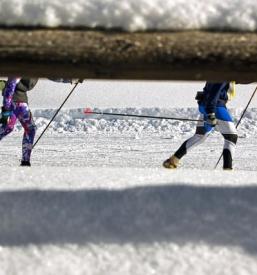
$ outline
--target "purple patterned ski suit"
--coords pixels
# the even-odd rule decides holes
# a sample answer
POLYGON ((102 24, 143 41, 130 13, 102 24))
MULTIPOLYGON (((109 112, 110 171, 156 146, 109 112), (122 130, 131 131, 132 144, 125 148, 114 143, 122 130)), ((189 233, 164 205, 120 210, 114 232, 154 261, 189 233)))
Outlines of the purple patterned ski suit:
POLYGON ((17 120, 18 119, 24 129, 24 132, 22 144, 22 161, 30 161, 30 158, 33 144, 36 130, 36 127, 33 120, 32 115, 27 103, 23 102, 13 102, 13 96, 15 92, 16 87, 20 80, 20 78, 9 78, 6 84, 3 94, 3 107, 7 109, 12 111, 12 114, 9 119, 7 125, 2 125, 0 128, 0 140, 7 135, 13 130, 17 120))

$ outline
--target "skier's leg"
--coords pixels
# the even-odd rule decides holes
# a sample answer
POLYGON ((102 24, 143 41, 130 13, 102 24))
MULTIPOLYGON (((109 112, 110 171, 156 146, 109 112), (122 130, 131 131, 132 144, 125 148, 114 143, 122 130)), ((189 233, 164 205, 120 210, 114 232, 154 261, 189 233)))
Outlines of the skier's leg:
POLYGON ((218 127, 220 132, 223 136, 224 137, 223 158, 223 169, 227 169, 229 170, 233 168, 233 158, 237 141, 238 137, 236 128, 231 115, 228 110, 224 107, 217 107, 216 116, 218 120, 218 127))
POLYGON ((203 126, 197 126, 195 134, 192 137, 185 141, 175 153, 174 155, 178 158, 180 159, 185 155, 186 155, 188 151, 192 149, 194 147, 204 142, 207 138, 211 132, 212 128, 213 127, 208 127, 208 129, 207 129, 203 126))
POLYGON ((15 112, 14 112, 9 119, 8 123, 6 124, 8 125, 2 125, 0 128, 0 140, 13 131, 17 118, 15 112))
POLYGON ((18 118, 21 124, 24 129, 24 133, 22 143, 22 160, 21 165, 31 166, 30 165, 30 158, 34 140, 35 135, 36 131, 36 127, 32 117, 32 115, 27 104, 25 103, 19 103, 17 108, 19 108, 19 114, 18 118))
POLYGON ((200 108, 201 114, 200 119, 203 121, 198 122, 195 134, 190 138, 184 142, 174 154, 168 159, 164 161, 163 165, 165 168, 169 168, 172 169, 177 168, 181 158, 185 155, 187 154, 187 152, 196 146, 204 142, 207 138, 213 129, 213 127, 208 124, 207 125, 204 121, 204 111, 200 108))

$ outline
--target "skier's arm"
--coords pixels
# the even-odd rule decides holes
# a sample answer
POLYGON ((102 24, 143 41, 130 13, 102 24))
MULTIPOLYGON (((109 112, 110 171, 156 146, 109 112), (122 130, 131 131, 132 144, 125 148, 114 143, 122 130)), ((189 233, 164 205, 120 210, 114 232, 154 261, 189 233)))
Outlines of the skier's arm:
POLYGON ((213 91, 211 93, 206 103, 206 110, 207 114, 215 113, 215 110, 217 103, 218 100, 220 95, 220 88, 219 90, 213 91))
POLYGON ((1 112, 1 116, 0 123, 1 124, 4 126, 6 126, 7 125, 9 120, 12 115, 13 111, 11 107, 12 107, 13 98, 14 92, 15 94, 16 87, 20 79, 18 78, 9 78, 7 81, 3 91, 3 104, 1 112))
POLYGON ((71 83, 72 81, 72 79, 57 78, 53 79, 54 78, 47 78, 50 80, 55 82, 64 83, 71 83))
POLYGON ((215 113, 215 109, 219 98, 220 97, 221 89, 225 86, 221 85, 221 87, 217 89, 211 89, 211 90, 206 102, 206 110, 207 114, 215 113))
POLYGON ((208 83, 207 81, 205 88, 204 87, 206 99, 205 102, 206 113, 205 119, 206 123, 212 126, 215 126, 217 122, 215 114, 216 107, 222 91, 228 83, 227 82, 219 83, 208 83))
POLYGON ((6 83, 3 93, 3 108, 6 110, 10 110, 12 103, 13 96, 15 92, 16 88, 17 85, 20 79, 21 78, 9 78, 6 83))
POLYGON ((82 83, 83 81, 83 79, 68 79, 60 78, 54 79, 50 78, 48 79, 55 82, 64 83, 69 83, 73 84, 82 83))

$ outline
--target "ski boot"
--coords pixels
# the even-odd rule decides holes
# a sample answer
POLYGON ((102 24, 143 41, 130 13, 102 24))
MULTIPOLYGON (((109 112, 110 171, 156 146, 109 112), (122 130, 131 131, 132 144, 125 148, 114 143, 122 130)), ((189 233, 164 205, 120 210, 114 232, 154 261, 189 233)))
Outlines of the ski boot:
POLYGON ((180 159, 179 159, 174 155, 171 156, 171 157, 163 162, 163 167, 167 168, 168 169, 176 169, 178 167, 180 159))
POLYGON ((231 167, 223 167, 223 170, 226 171, 232 171, 234 169, 231 167))
POLYGON ((30 167, 31 165, 30 161, 26 161, 22 160, 20 166, 25 166, 30 167))
POLYGON ((223 170, 227 171, 231 171, 233 170, 232 165, 232 158, 230 150, 226 149, 224 149, 223 152, 223 170))

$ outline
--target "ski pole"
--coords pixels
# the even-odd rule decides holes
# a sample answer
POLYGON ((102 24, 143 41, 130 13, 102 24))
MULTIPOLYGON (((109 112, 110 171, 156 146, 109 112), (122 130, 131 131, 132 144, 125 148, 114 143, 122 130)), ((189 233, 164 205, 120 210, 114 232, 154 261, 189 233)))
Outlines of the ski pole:
POLYGON ((48 128, 57 115, 64 105, 73 92, 76 88, 78 86, 79 82, 77 83, 76 83, 70 92, 61 105, 55 113, 54 115, 43 131, 38 138, 34 144, 32 148, 34 149, 36 145, 44 134, 45 132, 48 128))
MULTIPOLYGON (((241 115, 239 120, 236 125, 236 129, 237 129, 248 108, 257 90, 257 87, 256 87, 246 106, 241 115)), ((223 152, 222 152, 214 168, 215 169, 216 169, 223 155, 223 152)))
POLYGON ((84 114, 88 115, 93 114, 106 115, 111 116, 115 116, 132 117, 142 118, 159 119, 176 120, 185 121, 202 122, 202 120, 192 119, 185 118, 167 117, 160 117, 144 115, 135 115, 131 114, 115 113, 99 112, 93 111, 89 108, 85 108, 87 109, 84 109, 84 114))

